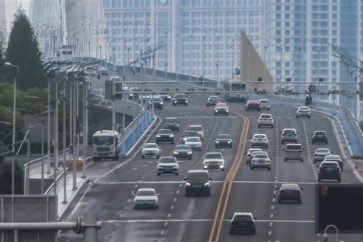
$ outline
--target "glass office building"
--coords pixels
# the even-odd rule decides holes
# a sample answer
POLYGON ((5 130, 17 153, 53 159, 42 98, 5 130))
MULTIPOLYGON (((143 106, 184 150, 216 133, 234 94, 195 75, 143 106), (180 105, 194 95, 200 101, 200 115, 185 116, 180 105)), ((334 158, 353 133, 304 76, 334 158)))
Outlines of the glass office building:
POLYGON ((261 43, 261 37, 264 32, 264 0, 153 0, 103 0, 110 47, 114 52, 117 64, 126 64, 153 67, 157 69, 189 74, 196 76, 202 76, 224 79, 231 78, 234 69, 240 66, 240 30, 246 31, 257 49, 261 55, 264 49, 261 43))

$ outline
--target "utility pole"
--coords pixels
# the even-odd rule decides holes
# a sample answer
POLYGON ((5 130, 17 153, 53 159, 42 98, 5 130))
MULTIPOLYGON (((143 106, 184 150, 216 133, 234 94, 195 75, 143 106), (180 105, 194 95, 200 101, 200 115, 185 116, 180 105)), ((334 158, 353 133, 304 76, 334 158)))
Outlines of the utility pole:
POLYGON ((64 181, 63 179, 63 190, 64 188, 63 195, 63 202, 61 203, 67 203, 67 191, 66 186, 67 176, 67 169, 66 150, 66 109, 66 98, 65 100, 66 94, 66 85, 64 81, 63 84, 63 174, 64 181))
POLYGON ((56 197, 57 191, 56 186, 57 182, 57 178, 58 160, 58 82, 56 79, 55 86, 55 106, 54 125, 54 135, 53 139, 54 155, 54 172, 53 176, 54 186, 54 194, 56 197))

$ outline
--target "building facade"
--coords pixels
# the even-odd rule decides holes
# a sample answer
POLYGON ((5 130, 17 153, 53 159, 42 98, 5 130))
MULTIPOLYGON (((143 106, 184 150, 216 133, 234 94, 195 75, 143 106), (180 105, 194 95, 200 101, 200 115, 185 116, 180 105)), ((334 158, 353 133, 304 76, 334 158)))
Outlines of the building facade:
POLYGON ((333 90, 339 91, 340 95, 315 95, 315 98, 335 103, 351 109, 359 118, 360 114, 360 105, 357 91, 359 76, 360 57, 362 52, 361 46, 362 16, 363 1, 325 0, 268 0, 265 7, 266 15, 266 33, 264 45, 267 53, 266 63, 275 78, 277 89, 289 84, 298 92, 305 92, 311 83, 322 92, 326 93, 333 90))
POLYGON ((260 37, 264 32, 263 0, 239 0, 235 1, 225 0, 139 0, 132 1, 124 0, 103 0, 110 47, 114 52, 117 64, 144 66, 153 67, 157 69, 194 75, 225 79, 232 78, 235 68, 239 68, 240 58, 240 32, 245 31, 260 54, 264 52, 260 37))

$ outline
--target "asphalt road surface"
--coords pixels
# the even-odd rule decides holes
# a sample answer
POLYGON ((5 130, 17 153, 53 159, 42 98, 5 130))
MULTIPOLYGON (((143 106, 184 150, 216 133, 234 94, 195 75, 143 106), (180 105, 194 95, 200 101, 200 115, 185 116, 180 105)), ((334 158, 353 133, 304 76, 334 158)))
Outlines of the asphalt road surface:
MULTIPOLYGON (((103 172, 112 169, 94 182, 74 208, 66 220, 72 221, 89 214, 95 214, 102 223, 102 228, 99 232, 99 241, 207 241, 209 236, 224 179, 238 149, 238 142, 243 126, 242 118, 237 113, 250 117, 249 139, 253 133, 267 133, 270 144, 267 150, 272 158, 273 167, 271 171, 263 170, 250 170, 243 161, 235 177, 220 236, 220 241, 324 241, 314 230, 314 215, 315 201, 314 186, 317 180, 317 170, 312 161, 312 155, 316 147, 329 147, 333 153, 340 154, 339 144, 330 120, 314 112, 311 119, 295 119, 295 109, 277 106, 273 106, 271 111, 262 111, 273 115, 276 124, 274 128, 257 128, 258 112, 245 112, 243 104, 230 104, 230 110, 234 112, 227 116, 214 117, 214 107, 205 107, 206 94, 190 94, 190 106, 173 106, 167 102, 163 110, 155 112, 161 117, 177 117, 182 125, 180 131, 174 135, 179 144, 181 136, 191 124, 203 124, 205 134, 202 151, 193 151, 193 160, 180 160, 179 176, 169 175, 156 176, 156 159, 142 159, 140 152, 130 159, 120 162, 103 161, 92 165, 103 172), (210 171, 212 179, 212 192, 210 197, 185 197, 183 179, 189 169, 202 169, 202 157, 206 152, 215 151, 214 140, 218 133, 230 133, 235 141, 232 149, 221 149, 226 162, 226 171, 210 171), (283 147, 280 143, 280 131, 284 128, 296 128, 299 133, 299 141, 304 147, 304 162, 283 161, 283 147), (229 217, 236 211, 252 212, 257 219, 257 235, 229 235, 229 217), (277 204, 277 188, 284 182, 300 183, 304 190, 302 204, 277 204), (133 192, 142 187, 153 187, 159 194, 159 209, 133 209, 133 192), (311 135, 316 130, 326 130, 329 135, 329 145, 311 145, 311 135)), ((346 166, 342 176, 342 183, 358 183, 350 167, 346 166)), ((61 241, 81 241, 81 236, 69 232, 61 234, 61 241)), ((363 235, 340 235, 340 240, 349 241, 363 241, 363 235)), ((161 155, 170 155, 175 145, 170 144, 161 144, 161 155)), ((154 142, 156 136, 152 134, 147 142, 154 142)), ((248 142, 246 149, 251 146, 248 142)))

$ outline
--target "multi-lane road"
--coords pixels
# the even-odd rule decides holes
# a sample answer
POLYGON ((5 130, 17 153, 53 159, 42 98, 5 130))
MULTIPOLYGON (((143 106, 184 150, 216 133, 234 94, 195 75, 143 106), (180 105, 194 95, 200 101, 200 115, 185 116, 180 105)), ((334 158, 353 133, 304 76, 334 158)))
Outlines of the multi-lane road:
MULTIPOLYGON (((69 220, 95 213, 102 224, 102 228, 99 232, 99 241, 209 241, 213 222, 224 180, 233 162, 237 162, 236 155, 241 147, 249 148, 248 139, 255 133, 266 133, 271 144, 267 150, 272 158, 273 170, 250 170, 243 160, 241 164, 235 172, 235 178, 232 185, 221 229, 218 235, 219 241, 322 241, 321 237, 315 234, 314 227, 315 191, 314 186, 317 180, 317 169, 312 163, 312 155, 316 147, 328 147, 334 153, 340 154, 339 141, 336 136, 331 121, 326 117, 314 112, 311 119, 295 119, 295 108, 273 106, 271 111, 265 111, 272 114, 275 120, 275 128, 257 128, 258 112, 245 112, 242 104, 230 104, 231 115, 214 117, 214 107, 205 107, 206 94, 190 94, 190 106, 175 106, 167 103, 162 111, 157 111, 158 117, 178 117, 181 125, 180 132, 175 133, 176 143, 180 142, 181 136, 191 124, 203 124, 205 136, 202 151, 193 151, 193 160, 181 160, 179 176, 169 175, 156 176, 156 159, 142 159, 140 152, 136 152, 134 156, 121 162, 113 162, 105 161, 92 164, 92 170, 106 171, 111 167, 115 167, 93 181, 67 218, 69 220), (202 169, 202 156, 209 151, 215 151, 214 140, 219 133, 230 133, 235 141, 232 149, 222 149, 226 164, 226 171, 210 171, 212 179, 212 191, 210 197, 185 197, 183 179, 189 169, 202 169), (304 145, 304 162, 283 161, 283 147, 280 143, 280 131, 284 128, 296 128, 299 133, 299 142, 304 145), (236 211, 252 212, 257 219, 257 235, 229 235, 229 217, 236 211), (159 194, 159 209, 133 210, 133 193, 141 187, 153 187, 159 194), (284 182, 299 183, 303 188, 303 204, 277 204, 277 188, 284 182), (329 135, 329 145, 311 145, 311 135, 316 130, 326 130, 329 135), (238 144, 243 130, 247 126, 242 117, 249 119, 247 139, 238 144)), ((352 168, 347 165, 342 176, 342 183, 359 183, 358 179, 353 175, 352 168)), ((339 240, 350 241, 363 241, 363 235, 341 235, 339 240)), ((171 155, 174 145, 170 144, 161 144, 161 155, 171 155)), ((63 241, 80 241, 79 237, 67 232, 61 236, 63 241)), ((155 142, 155 135, 151 134, 146 141, 155 142)))

